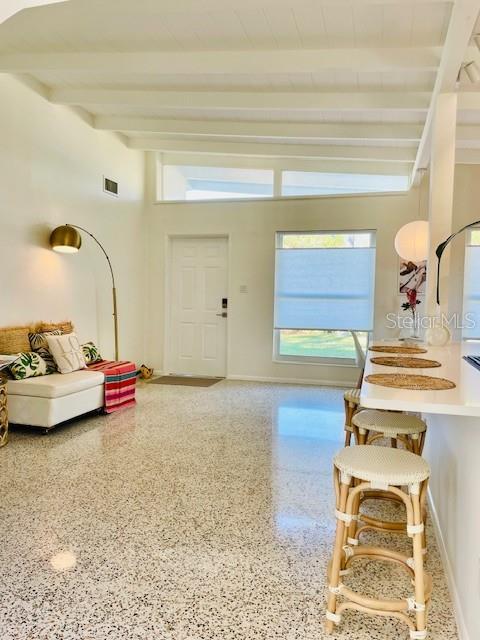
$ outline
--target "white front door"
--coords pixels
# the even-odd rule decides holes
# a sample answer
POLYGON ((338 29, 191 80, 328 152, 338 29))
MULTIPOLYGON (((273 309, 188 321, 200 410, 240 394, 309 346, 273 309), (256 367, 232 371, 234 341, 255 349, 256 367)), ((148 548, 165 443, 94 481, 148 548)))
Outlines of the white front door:
POLYGON ((171 242, 170 314, 167 347, 169 351, 168 366, 169 373, 224 377, 226 373, 227 308, 222 308, 222 300, 227 299, 228 273, 228 238, 203 238, 174 238, 171 242))

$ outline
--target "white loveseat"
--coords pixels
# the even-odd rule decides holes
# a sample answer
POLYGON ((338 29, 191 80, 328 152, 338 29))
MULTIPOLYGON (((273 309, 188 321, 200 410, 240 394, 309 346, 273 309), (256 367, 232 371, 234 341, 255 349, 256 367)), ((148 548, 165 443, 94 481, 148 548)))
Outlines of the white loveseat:
POLYGON ((64 374, 57 373, 23 380, 9 380, 7 384, 7 390, 9 422, 13 424, 27 425, 40 428, 46 431, 62 422, 95 410, 101 409, 104 404, 104 373, 95 371, 82 370, 64 374))
MULTIPOLYGON (((7 380, 7 398, 9 422, 13 424, 26 425, 40 428, 46 431, 67 420, 104 407, 104 373, 95 371, 82 370, 66 374, 57 373, 20 380, 7 380)), ((30 325, 0 328, 0 354, 16 354, 20 352, 30 351, 29 333, 50 331, 59 329, 64 333, 72 333, 74 329, 70 320, 54 324, 42 322, 30 325)))

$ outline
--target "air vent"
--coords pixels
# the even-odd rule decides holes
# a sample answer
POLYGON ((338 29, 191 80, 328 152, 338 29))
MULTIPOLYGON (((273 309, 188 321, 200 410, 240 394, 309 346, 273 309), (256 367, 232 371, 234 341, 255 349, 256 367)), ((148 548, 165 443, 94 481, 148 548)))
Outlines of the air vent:
POLYGON ((104 192, 105 192, 116 197, 118 197, 118 183, 108 178, 104 177, 104 188, 103 186, 104 192))

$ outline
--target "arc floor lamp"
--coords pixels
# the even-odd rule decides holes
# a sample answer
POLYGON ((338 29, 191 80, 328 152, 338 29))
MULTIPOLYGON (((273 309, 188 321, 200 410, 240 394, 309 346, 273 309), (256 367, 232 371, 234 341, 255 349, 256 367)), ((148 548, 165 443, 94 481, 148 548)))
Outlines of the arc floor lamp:
POLYGON ((115 279, 111 262, 106 250, 94 235, 85 229, 77 225, 67 224, 58 227, 53 230, 50 237, 50 244, 52 249, 57 252, 66 254, 78 252, 82 245, 82 238, 79 231, 84 232, 94 240, 104 254, 107 261, 111 276, 112 282, 113 312, 114 326, 115 352, 115 359, 119 360, 118 322, 117 303, 115 279))
POLYGON ((437 263, 437 276, 436 297, 436 301, 439 306, 440 303, 440 275, 441 259, 444 252, 449 243, 458 235, 464 231, 472 227, 480 225, 480 220, 470 223, 451 235, 444 241, 438 245, 436 249, 437 263))

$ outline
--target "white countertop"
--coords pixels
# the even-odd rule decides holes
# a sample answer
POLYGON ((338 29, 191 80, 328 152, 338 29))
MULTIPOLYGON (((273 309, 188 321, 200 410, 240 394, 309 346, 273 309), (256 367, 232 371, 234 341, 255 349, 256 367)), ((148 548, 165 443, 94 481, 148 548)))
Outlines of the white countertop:
MULTIPOLYGON (((422 348, 428 349, 426 354, 418 354, 418 357, 436 360, 441 363, 441 367, 425 369, 407 369, 372 364, 370 358, 375 356, 397 355, 368 351, 364 377, 361 390, 361 405, 366 408, 388 409, 440 414, 471 416, 480 416, 480 371, 463 359, 463 355, 480 355, 480 342, 453 343, 443 347, 435 347, 419 344, 422 348), (456 384, 456 388, 442 391, 415 391, 390 388, 370 384, 364 380, 371 373, 407 373, 446 378, 456 384)), ((373 344, 396 345, 406 343, 374 341, 373 344)))

